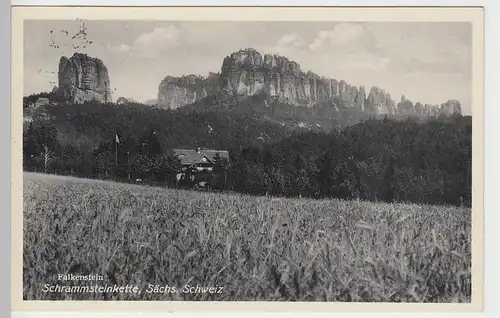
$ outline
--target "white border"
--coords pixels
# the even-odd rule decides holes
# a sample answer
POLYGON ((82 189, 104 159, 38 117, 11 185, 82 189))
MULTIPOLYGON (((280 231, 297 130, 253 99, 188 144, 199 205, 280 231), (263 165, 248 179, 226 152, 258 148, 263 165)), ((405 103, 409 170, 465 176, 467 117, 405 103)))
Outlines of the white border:
POLYGON ((222 0, 209 2, 202 0, 179 0, 175 1, 157 0, 89 0, 85 1, 71 0, 54 0, 50 1, 24 0, 11 0, 11 5, 59 5, 70 6, 74 5, 101 6, 111 5, 118 6, 170 6, 199 6, 203 5, 226 6, 274 6, 278 5, 285 6, 363 6, 482 6, 487 2, 493 2, 495 1, 477 0, 384 0, 353 0, 349 1, 343 0, 313 0, 309 1, 301 0, 241 0, 222 0))
MULTIPOLYGON (((499 232, 497 228, 500 220, 495 207, 496 197, 500 192, 496 182, 500 177, 500 170, 495 166, 500 162, 499 149, 500 145, 497 139, 499 126, 496 122, 500 119, 500 105, 496 105, 500 100, 499 91, 494 89, 493 83, 500 82, 499 74, 500 68, 498 60, 500 54, 498 37, 500 9, 498 0, 469 1, 451 0, 447 1, 427 0, 414 1, 394 0, 379 1, 375 0, 327 1, 259 1, 255 0, 236 3, 229 1, 211 1, 210 5, 341 5, 345 6, 368 5, 372 6, 391 5, 396 6, 427 5, 448 5, 485 6, 486 41, 485 48, 485 169, 485 264, 485 277, 484 312, 459 314, 455 313, 443 314, 391 313, 369 314, 373 317, 423 317, 423 315, 433 317, 494 317, 495 313, 500 313, 497 286, 500 286, 498 271, 500 264, 497 249, 496 242, 500 242, 499 232)), ((164 1, 156 0, 133 1, 129 0, 85 1, 48 1, 12 0, 12 5, 119 5, 123 6, 138 5, 144 6, 167 5, 164 1)), ((24 318, 43 317, 130 317, 138 317, 137 313, 132 314, 64 313, 31 313, 13 313, 12 317, 24 318)), ((202 315, 177 313, 179 314, 140 314, 140 317, 234 317, 234 314, 221 314, 213 313, 202 315)), ((343 317, 347 315, 351 317, 365 317, 367 313, 349 314, 312 314, 307 316, 320 317, 343 317)), ((168 1, 168 5, 208 5, 203 1, 168 1)), ((302 317, 302 314, 276 314, 265 316, 284 317, 302 317)), ((239 317, 254 317, 257 315, 250 313, 240 313, 239 317)))

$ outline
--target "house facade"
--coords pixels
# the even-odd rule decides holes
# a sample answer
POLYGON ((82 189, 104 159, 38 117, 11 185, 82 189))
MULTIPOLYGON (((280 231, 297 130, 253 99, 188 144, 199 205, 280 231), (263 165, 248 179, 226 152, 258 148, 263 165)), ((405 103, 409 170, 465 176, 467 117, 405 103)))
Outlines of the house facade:
MULTIPOLYGON (((229 152, 225 150, 219 150, 196 148, 198 149, 173 149, 175 157, 179 159, 182 167, 176 178, 178 183, 191 183, 191 186, 207 187, 214 176, 214 168, 219 157, 226 165, 229 164, 229 152)), ((227 172, 223 172, 224 187, 226 186, 227 172)))
POLYGON ((35 103, 35 107, 43 106, 44 105, 48 105, 50 101, 48 100, 50 99, 46 98, 41 97, 37 99, 35 103))
POLYGON ((223 160, 229 163, 229 152, 225 150, 220 150, 204 149, 198 148, 196 149, 173 149, 175 155, 180 161, 182 166, 182 170, 185 171, 189 170, 201 172, 203 171, 212 172, 216 163, 217 155, 223 160))

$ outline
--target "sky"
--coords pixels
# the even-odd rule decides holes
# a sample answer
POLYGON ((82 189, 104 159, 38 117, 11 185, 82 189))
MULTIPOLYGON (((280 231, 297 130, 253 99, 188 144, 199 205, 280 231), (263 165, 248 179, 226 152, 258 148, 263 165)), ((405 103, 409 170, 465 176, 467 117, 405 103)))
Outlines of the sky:
POLYGON ((440 22, 369 22, 365 23, 337 22, 218 22, 110 20, 27 20, 24 25, 24 95, 51 90, 57 83, 58 62, 61 56, 70 56, 79 51, 101 59, 107 67, 114 100, 121 96, 143 102, 157 97, 158 85, 165 76, 179 76, 187 74, 207 75, 211 72, 220 72, 223 58, 242 48, 254 48, 262 54, 273 53, 285 56, 299 63, 303 71, 311 71, 321 76, 345 81, 352 85, 364 85, 368 93, 372 85, 385 89, 398 102, 402 95, 414 102, 440 104, 450 99, 457 99, 461 102, 464 113, 471 114, 472 77, 472 27, 470 23, 440 22), (87 40, 71 39, 81 28, 86 25, 87 40))

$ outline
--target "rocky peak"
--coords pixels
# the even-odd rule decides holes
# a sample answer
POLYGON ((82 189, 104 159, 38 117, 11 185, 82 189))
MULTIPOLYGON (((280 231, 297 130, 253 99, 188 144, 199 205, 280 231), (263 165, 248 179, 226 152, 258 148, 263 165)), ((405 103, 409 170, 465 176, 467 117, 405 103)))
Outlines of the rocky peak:
POLYGON ((163 84, 167 84, 169 83, 174 84, 179 86, 183 86, 196 85, 204 82, 208 79, 205 77, 193 74, 188 74, 190 75, 185 75, 178 77, 170 76, 166 76, 162 81, 163 84))
POLYGON ((253 48, 249 48, 245 49, 241 49, 238 51, 231 54, 224 59, 222 67, 222 71, 232 69, 251 69, 257 67, 262 66, 263 62, 262 55, 253 48))
POLYGON ((412 101, 408 100, 404 95, 402 95, 401 100, 398 104, 397 106, 397 110, 399 114, 406 115, 414 115, 416 114, 416 110, 414 106, 412 101))
POLYGON ((287 58, 276 54, 265 54, 264 57, 256 50, 252 48, 248 48, 246 49, 242 49, 227 56, 224 60, 222 66, 222 74, 237 70, 242 70, 249 71, 258 69, 263 70, 272 70, 276 72, 291 73, 297 74, 302 72, 298 63, 287 58))
POLYGON ((88 101, 111 102, 110 81, 107 68, 101 60, 97 58, 91 57, 83 53, 75 53, 72 57, 68 58, 64 56, 60 58, 58 77, 59 84, 58 93, 63 100, 74 103, 82 103, 88 101))
POLYGON ((207 77, 191 74, 178 77, 170 76, 166 76, 161 82, 158 89, 158 98, 156 103, 164 108, 171 109, 175 109, 195 102, 219 90, 219 75, 215 73, 210 73, 207 77))
POLYGON ((291 105, 311 107, 314 103, 331 100, 337 95, 339 91, 337 82, 324 78, 322 78, 312 72, 304 73, 297 62, 291 60, 283 56, 272 54, 265 54, 262 60, 262 54, 253 49, 244 49, 233 53, 226 57, 223 62, 220 81, 222 90, 231 95, 241 96, 249 96, 259 93, 263 93, 274 99, 291 105))
POLYGON ((120 97, 116 100, 117 105, 118 104, 124 104, 133 103, 137 103, 137 101, 132 98, 126 97, 122 97, 124 96, 120 97))
POLYGON ((425 116, 437 116, 439 113, 439 106, 437 105, 425 104, 424 107, 424 111, 422 115, 425 116))
POLYGON ((461 105, 459 101, 454 99, 451 99, 446 102, 441 104, 440 111, 441 113, 446 115, 461 114, 461 105))
POLYGON ((281 72, 288 72, 294 74, 298 74, 302 72, 298 63, 294 61, 292 61, 285 57, 279 55, 273 54, 274 55, 268 54, 264 54, 264 67, 268 69, 275 69, 281 72))
POLYGON ((396 114, 395 103, 392 99, 390 94, 389 94, 383 89, 373 86, 370 90, 370 92, 367 98, 366 105, 367 103, 366 109, 373 113, 378 114, 391 115, 396 114))

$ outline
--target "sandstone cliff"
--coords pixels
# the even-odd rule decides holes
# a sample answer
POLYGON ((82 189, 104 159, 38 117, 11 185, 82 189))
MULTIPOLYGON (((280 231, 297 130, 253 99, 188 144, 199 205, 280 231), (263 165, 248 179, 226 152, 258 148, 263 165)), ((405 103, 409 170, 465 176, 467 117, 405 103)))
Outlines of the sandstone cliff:
POLYGON ((167 77, 160 83, 158 91, 158 104, 164 107, 173 109, 196 102, 214 93, 221 93, 227 96, 246 97, 264 93, 271 100, 277 101, 293 106, 300 106, 310 108, 327 105, 335 112, 344 109, 355 109, 365 113, 380 115, 436 116, 442 113, 448 115, 461 112, 461 107, 459 101, 451 100, 439 106, 419 103, 415 104, 403 96, 397 104, 385 90, 377 87, 372 87, 368 94, 363 86, 359 87, 349 84, 343 80, 325 78, 311 72, 304 72, 298 63, 282 56, 267 54, 263 55, 254 49, 246 48, 233 53, 223 59, 220 75, 212 73, 207 78, 193 75, 178 77, 167 77))
POLYGON ((371 89, 366 101, 367 106, 366 108, 369 112, 377 114, 386 115, 395 115, 396 111, 395 102, 392 100, 391 95, 384 90, 374 86, 371 89))
POLYGON ((125 97, 121 96, 123 97, 119 97, 116 101, 117 104, 124 104, 133 103, 137 103, 137 101, 131 98, 125 97))
POLYGON ((180 77, 176 77, 168 76, 163 79, 158 88, 158 98, 156 103, 164 108, 171 109, 175 109, 195 102, 206 97, 211 94, 219 90, 219 74, 212 73, 207 77, 203 77, 195 75, 188 75, 180 77))
POLYGON ((96 100, 100 102, 110 102, 112 99, 110 88, 110 81, 107 69, 103 62, 97 58, 93 58, 81 53, 75 53, 71 58, 61 57, 59 64, 58 80, 59 84, 58 93, 61 99, 73 103, 81 103, 88 101, 96 100))
POLYGON ((449 100, 441 105, 440 109, 440 113, 447 115, 451 115, 457 113, 461 113, 461 105, 459 101, 457 100, 451 99, 453 100, 449 100))
POLYGON ((225 58, 223 62, 220 77, 221 89, 230 94, 247 96, 262 92, 267 93, 270 97, 292 105, 310 107, 317 103, 338 99, 344 103, 346 107, 358 107, 364 110, 366 97, 364 87, 359 88, 349 85, 344 81, 339 81, 318 76, 317 74, 302 71, 298 63, 282 56, 267 54, 263 56, 254 49, 249 48, 235 52, 225 58))

